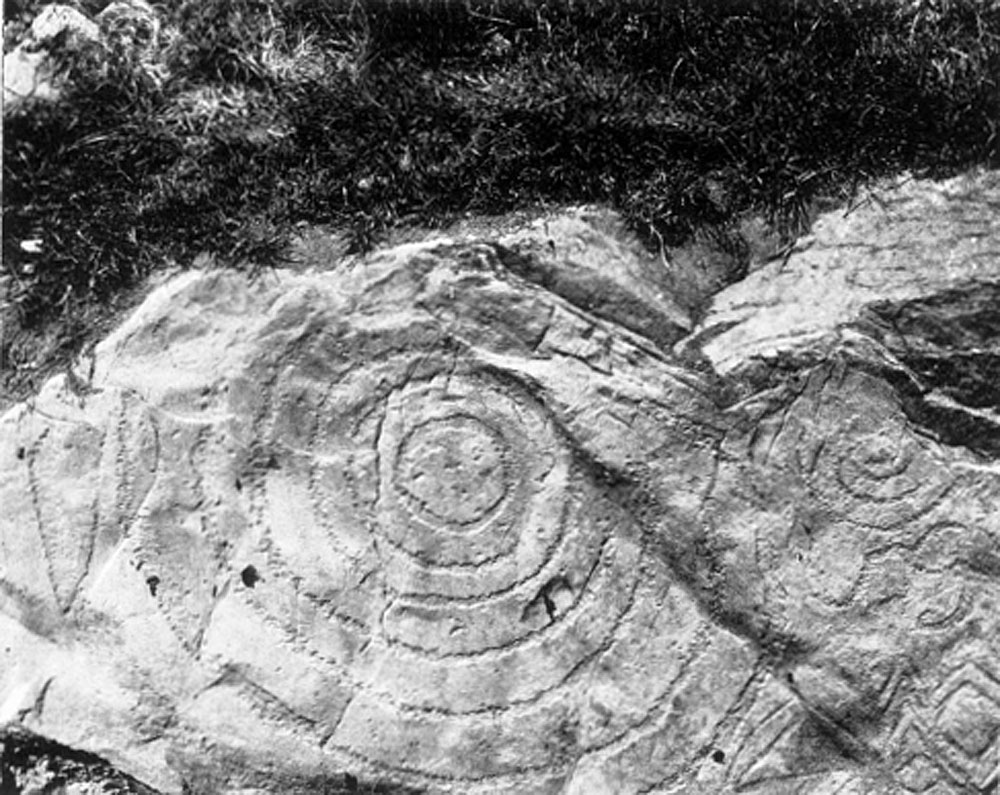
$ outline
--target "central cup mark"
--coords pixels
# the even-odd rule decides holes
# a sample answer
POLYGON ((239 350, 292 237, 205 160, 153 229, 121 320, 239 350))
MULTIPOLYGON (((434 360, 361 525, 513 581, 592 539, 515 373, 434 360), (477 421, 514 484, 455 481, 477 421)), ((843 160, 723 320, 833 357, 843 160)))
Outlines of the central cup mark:
POLYGON ((509 479, 505 459, 505 442, 498 433, 477 419, 466 415, 455 415, 429 421, 414 428, 404 441, 399 452, 398 486, 421 505, 422 509, 441 521, 458 525, 469 525, 483 518, 500 503, 507 491, 509 479))

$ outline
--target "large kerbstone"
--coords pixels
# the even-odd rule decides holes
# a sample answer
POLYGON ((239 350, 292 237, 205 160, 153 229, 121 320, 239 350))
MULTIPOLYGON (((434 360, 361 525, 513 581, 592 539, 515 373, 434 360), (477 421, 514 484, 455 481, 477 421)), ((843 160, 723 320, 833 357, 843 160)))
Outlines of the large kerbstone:
MULTIPOLYGON (((755 310, 739 310, 749 281, 723 292, 699 330, 679 346, 716 364, 694 369, 640 332, 644 321, 584 310, 571 272, 593 271, 522 244, 512 273, 510 242, 438 240, 396 247, 353 264, 249 280, 229 271, 189 272, 163 285, 100 347, 88 372, 56 380, 0 420, 0 718, 8 731, 30 732, 107 759, 124 772, 165 792, 318 791, 372 784, 453 793, 786 792, 969 792, 994 786, 1000 749, 1000 529, 996 421, 988 368, 997 349, 994 297, 1000 278, 995 220, 980 209, 1000 197, 995 175, 960 183, 915 183, 852 216, 870 232, 870 251, 893 245, 920 205, 928 229, 963 216, 979 241, 938 252, 949 276, 933 274, 934 239, 906 234, 915 270, 882 268, 879 287, 836 276, 838 309, 805 323, 797 285, 846 267, 840 251, 826 265, 814 248, 749 278, 773 290, 755 310)), ((652 317, 684 319, 625 262, 608 275, 652 317)), ((565 222, 581 240, 579 213, 565 222)))

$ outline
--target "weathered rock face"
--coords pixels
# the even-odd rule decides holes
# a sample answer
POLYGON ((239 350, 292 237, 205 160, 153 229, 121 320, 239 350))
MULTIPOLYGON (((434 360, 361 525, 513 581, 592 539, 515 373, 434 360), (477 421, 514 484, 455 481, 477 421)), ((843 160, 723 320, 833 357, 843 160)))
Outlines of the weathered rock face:
POLYGON ((3 58, 3 112, 5 116, 21 112, 38 103, 52 103, 62 98, 67 88, 66 64, 106 74, 109 60, 125 61, 136 66, 150 79, 159 82, 166 78, 165 66, 159 62, 159 51, 164 37, 156 10, 144 0, 122 0, 111 3, 93 20, 72 6, 52 3, 41 8, 24 40, 3 58))
POLYGON ((76 9, 62 4, 53 4, 42 8, 33 22, 25 40, 3 57, 3 103, 5 115, 18 111, 28 102, 50 102, 59 98, 62 89, 50 48, 58 48, 65 51, 76 52, 96 45, 101 36, 98 25, 76 9))
MULTIPOLYGON (((853 256, 821 243, 750 276, 773 290, 751 311, 738 305, 759 295, 742 284, 724 291, 677 356, 636 331, 644 321, 588 313, 571 278, 581 261, 545 260, 521 237, 512 273, 511 243, 434 241, 399 247, 333 270, 281 274, 253 283, 232 272, 188 273, 159 288, 128 322, 100 346, 88 376, 53 380, 36 399, 7 413, 0 429, 0 721, 102 757, 147 784, 167 792, 334 791, 370 784, 429 792, 613 793, 654 792, 970 792, 995 786, 1000 755, 1000 529, 994 373, 1000 228, 982 206, 1000 200, 1000 180, 987 175, 943 185, 914 183, 855 213, 871 249, 853 256), (807 274, 835 273, 839 291, 861 284, 868 256, 898 244, 902 224, 914 272, 884 267, 879 289, 863 286, 809 325, 790 309, 807 274), (915 234, 918 205, 927 229, 943 234, 945 218, 966 230, 941 256, 944 278, 931 267, 935 237, 915 234)), ((641 300, 645 317, 684 317, 625 266, 605 277, 641 300)))
POLYGON ((529 227, 501 236, 498 254, 507 270, 545 288, 597 317, 614 322, 640 334, 662 347, 669 347, 689 333, 693 324, 688 311, 679 300, 678 282, 683 278, 676 268, 668 269, 644 251, 635 239, 625 234, 621 220, 614 213, 598 208, 580 208, 539 220, 529 227))
MULTIPOLYGON (((774 261, 718 295, 702 325, 688 343, 703 351, 721 374, 739 370, 749 361, 770 360, 802 350, 816 356, 827 355, 843 345, 870 310, 885 317, 907 302, 926 300, 954 304, 954 311, 982 316, 983 300, 966 308, 964 298, 947 299, 949 293, 956 290, 970 294, 974 302, 983 289, 996 291, 1000 228, 997 200, 1000 189, 995 173, 974 178, 959 178, 929 187, 927 183, 903 178, 890 190, 869 195, 856 205, 820 217, 809 235, 799 240, 787 258, 774 261)), ((989 327, 990 317, 984 317, 979 326, 989 327)), ((970 340, 961 340, 957 347, 964 348, 970 340)))

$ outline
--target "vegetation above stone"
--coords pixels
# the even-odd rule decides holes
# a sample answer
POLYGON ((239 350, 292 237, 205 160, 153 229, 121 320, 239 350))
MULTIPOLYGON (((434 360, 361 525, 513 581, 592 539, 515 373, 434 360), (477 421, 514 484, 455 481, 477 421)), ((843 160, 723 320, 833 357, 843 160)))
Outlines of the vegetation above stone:
MULTIPOLYGON (((29 337, 49 328, 53 346, 74 349, 105 305, 144 275, 168 262, 189 265, 202 250, 252 268, 280 262, 297 224, 320 224, 348 230, 353 247, 364 250, 399 223, 441 224, 460 215, 584 201, 613 205, 653 245, 671 244, 706 226, 726 233, 742 212, 759 212, 788 234, 803 228, 816 197, 846 195, 868 180, 905 169, 933 176, 999 160, 1000 3, 975 0, 896 2, 650 2, 443 0, 428 3, 289 0, 193 0, 161 8, 155 42, 143 42, 141 58, 115 38, 102 50, 55 52, 68 86, 57 103, 29 105, 4 121, 4 259, 8 312, 29 337)), ((42 5, 34 0, 8 4, 4 50, 13 48, 42 5)), ((38 349, 7 334, 0 357, 7 371, 29 368, 38 349)), ((79 9, 96 19, 105 0, 80 0, 79 9)))

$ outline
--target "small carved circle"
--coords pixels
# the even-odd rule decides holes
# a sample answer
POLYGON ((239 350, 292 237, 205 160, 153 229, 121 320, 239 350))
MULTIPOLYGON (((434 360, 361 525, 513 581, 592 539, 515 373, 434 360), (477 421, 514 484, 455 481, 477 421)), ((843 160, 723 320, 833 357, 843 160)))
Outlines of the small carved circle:
POLYGON ((484 517, 500 503, 507 491, 508 474, 505 462, 504 443, 497 433, 475 418, 459 415, 434 420, 416 427, 403 442, 399 455, 398 486, 414 499, 426 512, 443 521, 460 525, 469 525, 484 517))
POLYGON ((883 530, 903 525, 933 509, 949 489, 952 482, 947 468, 924 449, 918 440, 898 428, 886 427, 875 430, 848 427, 841 430, 833 430, 811 457, 802 451, 809 448, 806 441, 798 452, 800 465, 811 491, 838 515, 848 517, 860 525, 883 530))
POLYGON ((901 441, 878 434, 872 434, 855 439, 845 445, 839 465, 838 478, 844 488, 860 499, 880 502, 904 499, 907 495, 918 491, 923 484, 911 471, 915 456, 914 443, 909 441, 901 441))
POLYGON ((909 464, 912 457, 912 451, 906 446, 881 436, 873 436, 866 439, 853 451, 853 455, 846 460, 855 466, 859 474, 863 474, 873 479, 884 479, 903 473, 909 464))

